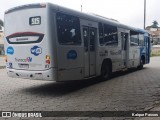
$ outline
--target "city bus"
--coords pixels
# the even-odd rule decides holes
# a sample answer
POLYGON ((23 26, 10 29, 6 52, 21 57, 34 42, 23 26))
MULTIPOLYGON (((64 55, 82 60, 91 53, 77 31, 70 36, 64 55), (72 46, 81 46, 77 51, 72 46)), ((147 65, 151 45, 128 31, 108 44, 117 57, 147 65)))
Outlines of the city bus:
POLYGON ((41 80, 62 81, 77 80, 82 80, 94 77, 100 76, 105 79, 108 79, 113 72, 126 70, 130 68, 135 68, 142 69, 144 64, 148 64, 150 60, 150 36, 148 32, 144 30, 137 28, 132 27, 122 24, 116 20, 103 17, 99 15, 93 14, 88 14, 69 9, 55 4, 47 3, 41 4, 31 4, 15 7, 6 11, 5 14, 5 38, 6 68, 8 76, 12 77, 32 79, 41 80))

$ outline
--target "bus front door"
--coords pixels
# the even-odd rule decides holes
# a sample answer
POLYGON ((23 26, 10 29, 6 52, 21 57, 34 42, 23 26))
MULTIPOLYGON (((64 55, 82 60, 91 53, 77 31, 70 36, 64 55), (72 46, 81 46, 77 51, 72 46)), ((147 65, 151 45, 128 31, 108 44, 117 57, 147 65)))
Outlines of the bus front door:
POLYGON ((84 48, 84 59, 85 73, 85 77, 89 77, 97 75, 96 74, 96 59, 95 46, 95 42, 97 38, 97 28, 85 26, 84 25, 82 29, 83 31, 84 48))

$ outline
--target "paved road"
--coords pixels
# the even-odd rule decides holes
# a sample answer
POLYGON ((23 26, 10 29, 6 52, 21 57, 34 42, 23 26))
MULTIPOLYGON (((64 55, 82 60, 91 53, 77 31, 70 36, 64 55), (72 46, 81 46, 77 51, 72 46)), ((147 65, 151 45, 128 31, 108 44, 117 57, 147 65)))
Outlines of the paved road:
POLYGON ((0 56, 0 66, 5 66, 5 60, 3 56, 0 56))
MULTIPOLYGON (((139 110, 148 110, 156 104, 160 102, 160 57, 155 57, 151 59, 151 63, 145 66, 144 70, 126 72, 122 75, 114 74, 114 76, 111 80, 105 81, 99 81, 98 78, 85 81, 77 82, 59 83, 47 81, 21 79, 11 78, 7 77, 5 69, 0 69, 0 111, 27 111, 31 110, 42 111, 74 111, 116 111, 139 110)), ((126 118, 105 118, 108 120, 120 120, 126 118)), ((104 118, 92 118, 95 119, 106 119, 104 118)), ((67 118, 74 120, 76 118, 67 118)), ((61 117, 56 119, 62 119, 61 117)), ((84 118, 85 120, 88 118, 84 118)), ((132 118, 128 118, 128 120, 132 118)))

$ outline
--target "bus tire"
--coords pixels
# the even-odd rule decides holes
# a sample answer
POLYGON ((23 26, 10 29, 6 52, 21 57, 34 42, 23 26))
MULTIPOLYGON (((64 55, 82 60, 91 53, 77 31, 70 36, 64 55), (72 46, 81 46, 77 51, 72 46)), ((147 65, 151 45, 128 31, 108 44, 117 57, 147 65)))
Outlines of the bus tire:
POLYGON ((138 67, 139 70, 143 69, 143 67, 144 63, 142 59, 140 61, 140 65, 138 67))
POLYGON ((105 61, 102 65, 101 70, 101 78, 104 80, 108 80, 110 78, 111 74, 111 66, 108 61, 106 63, 105 61))

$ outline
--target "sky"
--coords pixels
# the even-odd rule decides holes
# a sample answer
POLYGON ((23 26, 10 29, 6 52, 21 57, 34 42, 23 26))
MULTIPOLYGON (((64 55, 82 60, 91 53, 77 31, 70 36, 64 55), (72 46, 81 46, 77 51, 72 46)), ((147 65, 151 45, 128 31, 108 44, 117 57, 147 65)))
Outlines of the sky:
MULTIPOLYGON (((144 24, 144 0, 0 0, 0 19, 4 20, 4 12, 9 9, 16 6, 33 3, 43 3, 48 2, 56 4, 79 11, 81 11, 81 4, 82 6, 82 12, 87 13, 93 13, 109 18, 115 19, 119 21, 121 23, 131 26, 141 28, 143 28, 144 24)), ((146 26, 150 26, 155 19, 160 25, 160 12, 159 14, 160 8, 160 0, 146 0, 146 26)))

